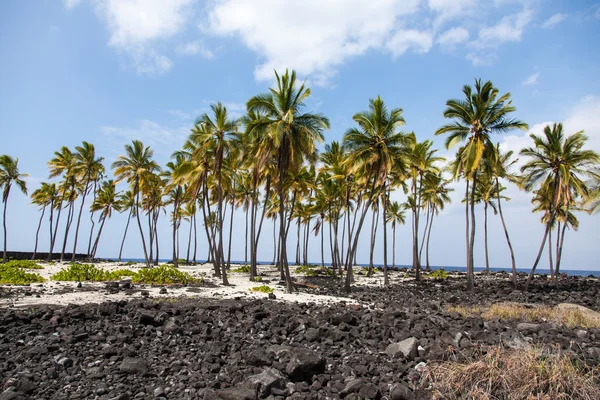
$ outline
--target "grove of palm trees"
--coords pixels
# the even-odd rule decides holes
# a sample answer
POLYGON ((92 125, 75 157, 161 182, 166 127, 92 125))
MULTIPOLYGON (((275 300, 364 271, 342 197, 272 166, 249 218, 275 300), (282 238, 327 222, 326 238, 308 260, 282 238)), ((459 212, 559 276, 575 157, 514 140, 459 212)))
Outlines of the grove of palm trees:
MULTIPOLYGON (((423 265, 430 271, 429 254, 435 251, 435 239, 431 240, 435 218, 451 200, 452 181, 465 181, 465 233, 467 291, 474 291, 474 246, 484 246, 486 273, 490 272, 488 252, 488 219, 499 213, 512 262, 511 281, 518 286, 517 267, 529 268, 516 260, 501 205, 509 199, 501 193, 511 184, 532 193, 533 211, 541 213, 545 229, 537 257, 524 288, 529 286, 545 247, 550 257, 551 277, 559 278, 565 233, 579 225, 575 211, 595 212, 597 202, 600 156, 587 148, 584 132, 564 132, 560 122, 546 127, 542 136, 531 134, 532 145, 518 153, 523 163, 517 171, 513 152, 501 153, 498 143, 501 135, 516 130, 528 130, 528 125, 517 118, 518 112, 509 93, 503 93, 489 81, 464 86, 460 97, 448 100, 443 115, 449 122, 434 133, 444 136, 447 151, 458 147, 453 160, 440 157, 431 140, 420 141, 416 132, 403 132, 403 109, 389 107, 380 96, 372 99, 353 117, 354 125, 345 132, 342 142, 324 143, 329 121, 325 116, 309 112, 304 104, 312 91, 291 71, 275 75, 276 83, 270 91, 248 99, 246 116, 234 120, 223 103, 212 104, 210 112, 199 116, 182 148, 172 155, 173 160, 162 167, 153 160, 153 150, 139 139, 124 145, 124 152, 109 167, 96 153, 93 143, 84 142, 73 149, 63 146, 48 163, 50 181, 42 183, 31 195, 32 204, 40 208, 39 224, 32 240, 35 260, 40 234, 49 233, 48 259, 64 260, 68 248, 73 262, 77 253, 87 254, 90 260, 95 259, 105 224, 114 211, 128 215, 118 256, 119 261, 129 233, 141 240, 146 266, 159 265, 158 218, 168 218, 172 227, 172 253, 167 255, 177 268, 179 259, 192 264, 203 258, 214 265, 214 274, 227 286, 232 242, 243 243, 251 280, 257 278, 259 240, 266 224, 273 220, 273 259, 289 292, 295 290, 289 264, 306 265, 311 261, 339 276, 345 291, 350 293, 357 254, 369 254, 368 276, 372 275, 374 253, 382 254, 384 285, 389 285, 389 266, 396 267, 396 231, 410 219, 412 234, 412 272, 419 283, 423 265), (233 237, 233 214, 245 213, 244 238, 233 237), (320 236, 320 248, 308 249, 309 235, 320 236), (91 231, 80 231, 81 219, 90 217, 91 231), (484 222, 476 220, 476 205, 484 208, 484 222), (484 230, 484 243, 475 243, 477 228, 484 230), (369 236, 370 247, 359 247, 360 236, 369 236), (189 232, 180 232, 183 219, 189 223, 189 232), (375 248, 377 236, 382 236, 383 248, 375 248), (208 243, 208 249, 198 248, 199 239, 208 243), (391 199, 403 192, 404 202, 391 199), (137 232, 129 232, 132 218, 137 232), (331 256, 326 261, 325 247, 331 256)), ((1 157, 0 182, 2 189, 5 217, 13 184, 28 193, 17 160, 7 155, 1 157)), ((4 263, 11 236, 4 217, 4 263)))

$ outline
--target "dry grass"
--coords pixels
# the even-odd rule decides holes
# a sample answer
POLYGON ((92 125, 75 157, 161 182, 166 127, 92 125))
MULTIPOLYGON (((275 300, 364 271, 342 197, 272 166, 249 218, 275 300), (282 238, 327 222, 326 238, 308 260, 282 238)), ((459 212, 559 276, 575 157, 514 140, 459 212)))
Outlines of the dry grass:
POLYGON ((505 399, 509 400, 526 399, 552 400, 559 399, 578 399, 585 400, 600 399, 600 383, 598 379, 598 372, 584 370, 577 362, 567 355, 545 351, 535 348, 527 350, 507 350, 496 347, 491 349, 483 356, 467 363, 447 362, 431 366, 424 375, 422 382, 423 386, 432 390, 434 399, 505 399))
POLYGON ((568 327, 600 328, 600 317, 588 314, 576 308, 562 309, 555 307, 542 306, 534 307, 516 303, 497 303, 487 308, 476 306, 469 307, 463 306, 452 306, 447 308, 447 311, 458 313, 464 317, 470 317, 479 316, 485 319, 493 319, 497 318, 501 320, 516 321, 539 322, 552 322, 559 325, 564 325, 568 327))

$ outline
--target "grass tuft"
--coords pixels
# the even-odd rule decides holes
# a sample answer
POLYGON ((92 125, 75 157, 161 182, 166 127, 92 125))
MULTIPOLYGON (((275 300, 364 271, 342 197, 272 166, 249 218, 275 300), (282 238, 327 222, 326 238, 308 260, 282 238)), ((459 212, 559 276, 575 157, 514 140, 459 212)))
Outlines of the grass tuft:
POLYGON ((526 399, 580 399, 585 400, 600 399, 600 382, 596 373, 568 355, 536 348, 515 350, 508 350, 498 347, 493 347, 484 355, 465 363, 452 362, 452 361, 431 365, 422 378, 422 385, 432 390, 434 399, 505 399, 509 400, 526 399))
POLYGON ((476 306, 452 306, 447 308, 447 312, 455 312, 464 317, 481 317, 488 320, 497 318, 504 321, 550 322, 560 325, 564 325, 571 328, 577 327, 586 328, 600 328, 600 318, 587 314, 576 308, 560 309, 556 307, 542 306, 536 307, 526 306, 522 304, 514 303, 496 303, 487 308, 476 306))
POLYGON ((266 285, 260 285, 262 286, 258 286, 251 288, 249 288, 249 291, 257 292, 268 293, 274 292, 275 289, 272 288, 266 285))
POLYGON ((232 270, 232 272, 237 273, 250 273, 250 272, 251 269, 249 265, 243 265, 239 267, 232 270))
POLYGON ((426 278, 437 279, 448 279, 449 275, 445 270, 439 269, 440 270, 435 270, 425 275, 426 278))

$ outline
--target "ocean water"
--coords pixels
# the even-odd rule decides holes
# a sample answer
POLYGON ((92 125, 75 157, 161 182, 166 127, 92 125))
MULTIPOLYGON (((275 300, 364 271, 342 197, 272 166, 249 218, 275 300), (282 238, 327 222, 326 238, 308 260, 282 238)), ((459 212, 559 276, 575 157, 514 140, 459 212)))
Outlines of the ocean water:
MULTIPOLYGON (((600 277, 600 271, 568 269, 561 269, 561 273, 565 273, 570 276, 589 276, 600 277)), ((466 267, 458 266, 431 266, 432 270, 442 269, 449 271, 466 272, 466 267)), ((505 271, 509 273, 511 272, 511 268, 489 268, 493 272, 498 272, 505 271)), ((138 262, 144 262, 144 259, 138 258, 122 258, 123 262, 131 261, 138 262)), ((550 274, 550 270, 548 269, 536 268, 536 274, 550 274)), ((531 269, 523 268, 517 268, 517 272, 529 273, 531 269)), ((397 264, 395 268, 411 268, 411 265, 401 265, 397 264)), ((475 271, 478 272, 485 271, 485 268, 481 267, 475 267, 475 271)), ((271 261, 259 261, 258 263, 263 265, 267 264, 271 264, 271 261)), ((383 264, 374 264, 375 267, 380 269, 383 268, 383 264)), ((159 259, 160 262, 170 262, 172 259, 159 259)), ((243 264, 243 261, 231 261, 232 264, 243 264)), ((364 267, 368 267, 368 264, 358 264, 358 266, 364 267)), ((311 262, 310 264, 318 265, 322 264, 319 262, 311 262)), ((326 266, 331 266, 331 263, 325 263, 326 266)), ((205 262, 205 260, 198 260, 198 262, 205 262)), ((114 258, 112 260, 117 261, 114 258)))

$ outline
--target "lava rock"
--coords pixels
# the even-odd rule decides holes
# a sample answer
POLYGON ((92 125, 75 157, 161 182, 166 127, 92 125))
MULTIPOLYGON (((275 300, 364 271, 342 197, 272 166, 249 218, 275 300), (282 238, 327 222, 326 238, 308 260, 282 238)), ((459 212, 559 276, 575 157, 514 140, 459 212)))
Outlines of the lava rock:
POLYGON ((396 357, 399 355, 403 355, 405 359, 411 360, 415 358, 418 354, 418 341, 415 337, 411 337, 399 342, 391 344, 386 347, 385 353, 392 357, 396 357))
POLYGON ((322 374, 325 370, 325 359, 317 353, 308 349, 298 348, 293 348, 291 351, 291 357, 289 362, 286 367, 286 374, 294 381, 309 381, 313 375, 322 374))

